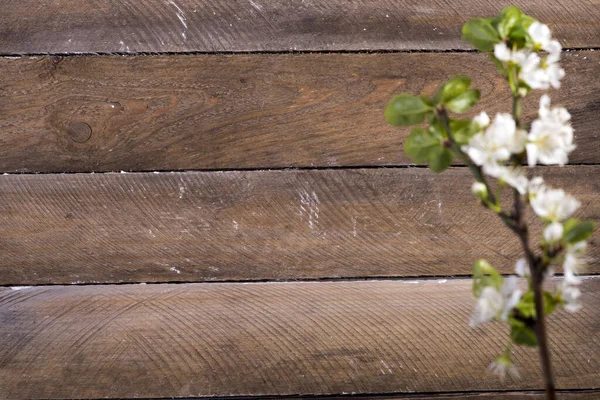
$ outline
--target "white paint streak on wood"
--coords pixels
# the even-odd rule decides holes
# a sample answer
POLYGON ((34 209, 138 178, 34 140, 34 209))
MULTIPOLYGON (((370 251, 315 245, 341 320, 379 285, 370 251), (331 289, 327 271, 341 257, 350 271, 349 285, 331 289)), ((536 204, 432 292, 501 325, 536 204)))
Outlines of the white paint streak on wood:
POLYGON ((260 11, 262 11, 262 6, 259 4, 251 0, 249 0, 251 5, 257 10, 260 11))
POLYGON ((318 223, 319 215, 319 201, 318 197, 313 190, 310 194, 305 190, 300 193, 300 215, 303 216, 306 212, 308 215, 308 223, 310 230, 314 229, 316 224, 318 223))
POLYGON ((185 31, 189 30, 188 29, 187 20, 183 11, 174 1, 170 0, 168 2, 168 3, 174 6, 177 10, 176 15, 179 20, 183 26, 185 30, 180 33, 183 39, 187 41, 187 36, 185 31))

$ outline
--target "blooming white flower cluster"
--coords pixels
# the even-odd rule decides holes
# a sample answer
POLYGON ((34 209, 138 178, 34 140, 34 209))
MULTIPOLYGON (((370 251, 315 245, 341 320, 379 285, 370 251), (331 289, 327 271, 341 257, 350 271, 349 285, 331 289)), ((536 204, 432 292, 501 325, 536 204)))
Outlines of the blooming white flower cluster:
POLYGON ((525 151, 527 136, 526 132, 517 128, 513 118, 510 114, 498 113, 490 125, 490 120, 486 113, 482 112, 472 120, 482 131, 473 136, 467 145, 462 146, 462 150, 466 152, 476 165, 481 166, 484 172, 489 175, 500 179, 519 190, 522 194, 526 194, 527 180, 521 168, 507 167, 503 165, 514 154, 519 154, 525 151))
POLYGON ((527 136, 528 143, 526 144, 527 156, 529 166, 534 166, 538 163, 549 165, 555 164, 564 165, 568 162, 568 154, 576 148, 573 142, 573 130, 569 122, 571 117, 567 110, 561 107, 556 107, 550 110, 550 100, 549 96, 545 94, 540 98, 539 118, 533 121, 530 132, 527 136))
MULTIPOLYGON (((541 177, 535 177, 529 182, 528 193, 530 203, 535 213, 549 224, 544 228, 543 236, 546 241, 551 244, 556 242, 562 238, 564 231, 563 221, 570 217, 580 206, 580 202, 560 189, 553 189, 546 186, 541 177)), ((564 279, 557 289, 566 309, 570 312, 577 312, 582 306, 577 302, 581 291, 572 285, 577 285, 582 281, 575 275, 582 272, 586 265, 583 255, 587 245, 585 241, 581 241, 567 245, 565 259, 563 265, 564 279)))
POLYGON ((550 108, 550 99, 547 95, 543 95, 540 100, 539 118, 533 121, 530 132, 518 129, 514 120, 510 114, 498 113, 490 125, 490 119, 484 111, 472 120, 481 131, 472 137, 467 145, 463 145, 461 149, 466 152, 476 165, 481 166, 484 173, 501 180, 518 190, 522 194, 526 194, 528 182, 523 169, 519 167, 508 167, 504 165, 512 156, 526 152, 529 166, 534 166, 538 163, 549 165, 553 164, 564 165, 568 162, 568 154, 576 148, 573 142, 573 130, 569 123, 570 115, 566 109, 561 107, 550 108))
MULTIPOLYGON (((551 223, 557 223, 563 221, 571 216, 580 206, 580 202, 573 197, 567 194, 561 189, 554 189, 549 187, 544 184, 543 178, 539 177, 535 177, 528 183, 528 193, 529 201, 535 213, 544 220, 551 223)), ((562 236, 562 229, 559 235, 562 236)))
POLYGON ((504 281, 499 291, 495 286, 487 286, 482 290, 477 302, 474 312, 470 321, 470 326, 474 327, 480 324, 494 320, 501 320, 506 321, 510 312, 517 304, 521 298, 522 292, 517 286, 517 276, 511 276, 503 280, 504 281))
POLYGON ((547 25, 534 21, 528 29, 528 34, 532 41, 531 45, 523 49, 509 49, 505 42, 497 43, 494 48, 494 56, 499 60, 518 66, 520 70, 520 79, 526 83, 531 89, 548 89, 551 87, 560 88, 560 81, 565 75, 564 70, 559 66, 560 55, 562 48, 559 42, 552 39, 550 30, 547 25), (535 52, 539 50, 543 50, 549 53, 546 57, 540 58, 535 52))

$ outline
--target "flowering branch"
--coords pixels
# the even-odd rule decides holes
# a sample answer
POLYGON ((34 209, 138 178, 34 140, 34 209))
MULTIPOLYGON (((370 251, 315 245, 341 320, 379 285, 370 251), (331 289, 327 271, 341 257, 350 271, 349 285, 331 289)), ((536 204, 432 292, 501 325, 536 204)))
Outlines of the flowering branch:
POLYGON ((499 72, 506 80, 512 92, 512 114, 498 113, 492 122, 484 111, 471 119, 454 119, 449 113, 459 114, 468 111, 479 101, 480 92, 470 88, 471 79, 461 75, 454 76, 442 85, 433 97, 422 94, 418 97, 404 93, 395 96, 386 107, 385 117, 393 125, 414 125, 428 121, 427 128, 415 127, 405 142, 404 151, 415 163, 428 163, 433 172, 441 172, 450 166, 456 156, 469 168, 475 179, 471 190, 481 204, 496 213, 508 228, 518 236, 524 255, 515 264, 516 275, 527 279, 528 289, 524 293, 517 285, 517 276, 504 277, 484 259, 477 260, 473 267, 473 292, 477 302, 470 324, 474 326, 494 320, 507 322, 510 327, 510 340, 504 352, 491 363, 490 370, 504 378, 506 374, 517 376, 517 371, 510 359, 512 345, 538 346, 548 399, 555 399, 555 393, 544 318, 559 305, 571 313, 582 307, 578 302, 580 280, 576 275, 585 265, 583 258, 587 240, 595 229, 592 222, 569 218, 581 204, 562 190, 547 187, 541 177, 528 178, 522 165, 525 161, 531 167, 540 164, 564 166, 575 147, 569 113, 562 107, 550 108, 550 96, 541 96, 538 118, 531 122, 529 132, 521 119, 522 101, 532 90, 558 88, 565 73, 559 65, 561 45, 552 38, 549 28, 514 7, 507 7, 495 18, 478 18, 468 21, 463 28, 463 39, 471 43, 477 50, 488 53, 499 72), (524 213, 528 204, 544 224, 539 255, 531 246, 524 213), (562 262, 564 279, 553 292, 543 289, 544 280, 553 275, 553 265, 562 262), (502 191, 507 184, 513 191, 512 212, 505 211, 501 203, 502 191), (497 178, 497 193, 492 190, 487 177, 497 178), (545 51, 546 55, 539 57, 538 51, 545 51))

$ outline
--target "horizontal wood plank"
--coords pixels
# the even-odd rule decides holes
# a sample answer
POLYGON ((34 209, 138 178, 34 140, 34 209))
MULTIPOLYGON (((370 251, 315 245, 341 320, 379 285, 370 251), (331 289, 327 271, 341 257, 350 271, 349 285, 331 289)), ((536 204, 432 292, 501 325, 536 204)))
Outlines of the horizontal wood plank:
MULTIPOLYGON (((220 280, 297 279, 392 276, 446 276, 471 273, 471 266, 477 258, 485 257, 504 272, 511 272, 520 252, 518 241, 494 214, 477 205, 470 191, 472 179, 467 168, 454 168, 438 176, 423 168, 390 169, 254 171, 114 174, 16 175, 0 176, 0 284, 108 282, 156 282, 220 280)), ((549 182, 575 195, 583 204, 578 216, 600 220, 600 165, 539 169, 549 182)), ((600 272, 600 248, 593 240, 588 253, 591 274, 600 272)), ((531 233, 539 234, 538 224, 531 233)))
MULTIPOLYGON (((418 394, 420 393, 405 394, 375 395, 371 396, 367 395, 358 397, 362 400, 447 400, 470 399, 497 400, 541 400, 548 399, 544 391, 505 391, 487 392, 469 391, 467 392, 439 393, 418 394)), ((600 396, 600 390, 558 390, 556 394, 558 400, 597 400, 600 396)), ((339 396, 328 396, 318 397, 312 396, 308 397, 293 397, 297 399, 316 400, 334 400, 355 399, 356 397, 352 395, 343 395, 339 396)), ((254 397, 227 397, 220 400, 252 400, 257 399, 254 397)))
MULTIPOLYGON (((352 54, 147 56, 143 57, 89 57, 0 59, 0 172, 60 172, 267 168, 328 166, 407 165, 411 161, 403 155, 402 144, 410 132, 409 128, 393 128, 383 119, 383 111, 390 98, 398 92, 431 93, 445 80, 457 73, 471 75, 484 98, 476 110, 485 110, 492 114, 510 109, 511 98, 506 83, 497 75, 491 62, 482 54, 352 54)), ((564 64, 567 73, 562 89, 551 93, 555 104, 566 106, 572 113, 578 147, 570 158, 575 163, 600 163, 600 143, 597 126, 600 109, 600 52, 566 52, 564 64)), ((531 97, 525 104, 524 121, 531 121, 537 113, 537 98, 531 97)))
MULTIPOLYGON (((440 283, 435 280, 417 283, 390 281, 233 284, 210 284, 41 287, 16 290, 0 289, 0 378, 2 399, 129 398, 162 398, 196 396, 244 396, 312 394, 454 392, 484 390, 540 390, 543 386, 536 348, 516 348, 513 357, 524 378, 502 381, 486 372, 491 359, 503 350, 507 337, 506 324, 492 324, 473 330, 466 325, 473 306, 470 280, 460 279, 440 283)), ((600 381, 600 342, 597 335, 600 328, 600 278, 587 278, 582 286, 584 308, 576 315, 560 311, 552 315, 548 322, 556 384, 560 389, 597 388, 600 381)))
POLYGON ((36 53, 118 52, 123 53, 148 52, 179 52, 333 50, 441 50, 470 48, 460 38, 461 27, 469 18, 494 16, 506 5, 518 5, 533 16, 550 25, 565 48, 600 47, 600 15, 597 2, 576 0, 551 1, 541 0, 455 0, 442 2, 415 0, 402 0, 394 2, 379 0, 362 1, 324 0, 293 2, 282 0, 227 1, 185 0, 107 0, 100 2, 19 0, 4 2, 0 16, 0 53, 11 54, 36 53))

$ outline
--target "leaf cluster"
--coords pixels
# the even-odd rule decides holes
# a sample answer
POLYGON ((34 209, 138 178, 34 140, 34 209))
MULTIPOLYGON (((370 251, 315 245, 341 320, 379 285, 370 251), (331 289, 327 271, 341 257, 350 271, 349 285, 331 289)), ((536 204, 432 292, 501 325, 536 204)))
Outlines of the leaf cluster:
POLYGON ((479 101, 480 93, 478 89, 470 89, 471 79, 462 75, 456 75, 443 84, 431 98, 424 94, 416 96, 406 93, 397 94, 388 104, 385 111, 385 117, 390 124, 396 126, 408 126, 423 123, 426 119, 429 125, 425 128, 421 127, 414 128, 404 144, 405 153, 416 163, 427 163, 434 172, 441 172, 450 166, 455 155, 448 140, 452 136, 453 141, 459 144, 465 144, 478 129, 470 120, 449 119, 445 121, 440 118, 440 112, 447 110, 456 113, 462 113, 468 111, 479 101))
POLYGON ((504 41, 509 49, 521 49, 527 47, 535 48, 535 45, 527 31, 532 23, 536 21, 533 17, 525 14, 516 6, 510 6, 503 9, 498 16, 489 18, 478 18, 472 19, 465 24, 462 29, 462 39, 472 45, 476 49, 482 52, 493 52, 496 44, 504 41))

